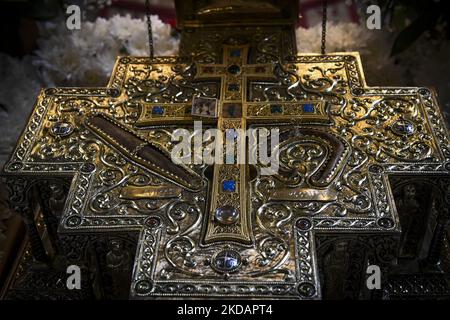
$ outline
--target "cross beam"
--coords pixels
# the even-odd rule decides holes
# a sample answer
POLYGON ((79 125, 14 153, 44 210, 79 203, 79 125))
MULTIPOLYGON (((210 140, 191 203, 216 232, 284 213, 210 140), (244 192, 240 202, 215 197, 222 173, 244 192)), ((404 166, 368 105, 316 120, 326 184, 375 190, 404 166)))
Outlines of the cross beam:
MULTIPOLYGON (((218 108, 216 117, 199 117, 189 112, 193 106, 189 104, 145 104, 136 125, 141 126, 148 126, 162 124, 168 125, 172 124, 191 123, 196 120, 203 120, 208 124, 216 124, 218 129, 224 132, 228 130, 245 131, 248 124, 264 122, 295 122, 300 123, 313 117, 318 123, 326 123, 328 119, 323 101, 307 101, 285 104, 268 104, 263 107, 257 103, 248 101, 247 93, 249 81, 276 81, 274 63, 249 64, 249 45, 223 45, 223 64, 210 64, 196 63, 196 73, 194 79, 198 81, 212 80, 220 82, 220 90, 218 96, 218 108), (247 115, 247 108, 258 108, 262 111, 255 114, 247 115)), ((236 163, 230 163, 224 159, 223 164, 214 164, 211 197, 207 222, 205 228, 203 243, 208 244, 219 241, 234 241, 248 244, 252 244, 253 240, 247 195, 248 181, 248 164, 236 163)), ((245 143, 241 143, 235 153, 245 156, 247 149, 245 143)), ((227 141, 223 141, 222 151, 227 141)))

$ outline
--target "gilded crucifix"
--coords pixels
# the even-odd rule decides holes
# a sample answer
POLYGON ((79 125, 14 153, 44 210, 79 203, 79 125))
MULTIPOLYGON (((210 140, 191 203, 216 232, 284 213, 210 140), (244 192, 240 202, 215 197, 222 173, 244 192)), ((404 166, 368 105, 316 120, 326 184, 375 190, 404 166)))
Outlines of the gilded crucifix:
MULTIPOLYGON (((265 25, 259 16, 251 25, 243 27, 237 22, 217 26, 199 14, 198 20, 184 20, 180 57, 158 57, 154 58, 118 57, 108 88, 55 88, 42 91, 25 130, 5 170, 11 186, 20 179, 28 180, 26 190, 38 180, 36 172, 45 172, 43 179, 72 179, 63 213, 58 218, 58 230, 48 229, 61 244, 61 251, 72 262, 87 263, 87 251, 103 256, 94 239, 116 236, 136 248, 130 285, 130 297, 138 299, 157 297, 235 297, 317 299, 321 297, 318 251, 330 241, 357 235, 365 252, 363 265, 374 261, 382 265, 389 264, 401 231, 388 180, 390 174, 423 174, 449 176, 450 150, 446 132, 433 92, 425 88, 371 88, 366 85, 358 53, 310 54, 296 55, 291 20, 278 20, 271 25, 265 25), (170 156, 175 144, 171 134, 181 127, 195 138, 194 121, 202 121, 205 127, 221 129, 276 128, 279 133, 279 170, 271 175, 261 175, 261 164, 215 163, 210 166, 202 163, 174 163, 170 156), (198 99, 218 103, 214 113, 193 110, 198 99)), ((17 207, 27 219, 28 225, 34 236, 34 250, 37 257, 49 255, 44 244, 40 244, 24 197, 19 199, 17 207)), ((242 153, 253 146, 241 143, 242 153)), ((266 14, 276 15, 278 11, 272 8, 266 14)))

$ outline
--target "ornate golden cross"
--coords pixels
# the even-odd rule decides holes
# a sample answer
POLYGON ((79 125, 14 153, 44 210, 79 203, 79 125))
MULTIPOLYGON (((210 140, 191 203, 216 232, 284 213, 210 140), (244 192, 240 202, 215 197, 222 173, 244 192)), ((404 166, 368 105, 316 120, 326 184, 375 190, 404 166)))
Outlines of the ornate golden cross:
MULTIPOLYGON (((247 165, 241 163, 230 164, 214 164, 211 200, 204 241, 206 243, 211 243, 215 241, 237 241, 250 244, 253 240, 250 215, 248 214, 247 191, 248 186, 247 182, 248 176, 247 165)), ((220 100, 218 112, 218 129, 224 131, 231 129, 237 132, 246 129, 245 111, 247 99, 247 80, 252 79, 273 79, 273 64, 247 64, 248 54, 248 46, 233 46, 225 45, 223 49, 223 64, 197 64, 197 70, 196 79, 211 79, 220 78, 220 100)), ((245 160, 246 146, 244 142, 237 145, 237 155, 244 155, 245 160)))
MULTIPOLYGON (((195 119, 190 112, 193 93, 182 102, 163 102, 131 97, 150 82, 151 86, 170 88, 170 79, 175 79, 191 67, 180 65, 174 58, 120 58, 108 89, 48 89, 40 95, 30 121, 5 171, 12 185, 26 180, 25 189, 40 179, 35 174, 44 171, 46 180, 75 175, 59 227, 62 233, 54 236, 64 238, 63 247, 81 261, 82 249, 89 245, 90 238, 85 232, 96 234, 141 230, 131 293, 133 297, 169 295, 182 297, 186 289, 193 295, 201 295, 203 291, 216 298, 222 289, 234 296, 272 297, 276 296, 310 298, 320 296, 314 238, 324 233, 378 233, 367 238, 386 241, 397 234, 399 225, 385 174, 420 173, 421 168, 434 175, 448 175, 450 153, 445 131, 431 92, 423 88, 375 89, 366 87, 360 73, 357 54, 337 54, 324 56, 299 56, 295 62, 296 74, 304 74, 301 90, 311 92, 306 98, 293 101, 258 101, 246 97, 245 80, 239 80, 242 92, 231 100, 220 99, 219 128, 243 127, 246 122, 258 124, 272 122, 281 128, 279 175, 258 178, 252 183, 247 182, 243 165, 216 165, 211 207, 208 211, 208 196, 195 170, 166 163, 170 157, 165 148, 171 144, 169 123, 186 125, 195 119), (213 233, 218 225, 230 226, 233 215, 216 216, 216 209, 223 205, 221 197, 230 197, 241 210, 251 202, 252 209, 238 215, 252 224, 246 229, 213 233), (242 104, 242 118, 223 117, 226 103, 242 104), (338 91, 326 98, 333 106, 327 108, 319 84, 338 91), (223 175, 222 169, 234 167, 233 175, 223 175), (243 281, 250 292, 238 293, 243 281), (338 125, 329 126, 329 114, 338 125), (199 231, 203 221, 209 233, 199 231), (244 184, 252 186, 245 191, 244 184)), ((28 220, 37 258, 45 256, 25 198, 15 206, 28 220)), ((219 98, 227 95, 224 83, 244 75, 246 64, 236 63, 242 73, 223 77, 219 98)), ((195 83, 197 89, 209 84, 195 83)), ((197 68, 209 67, 198 63, 197 68)))
MULTIPOLYGON (((324 122, 328 120, 323 102, 319 101, 300 101, 295 104, 269 104, 260 112, 252 114, 247 114, 247 109, 259 106, 248 102, 247 94, 248 90, 247 85, 251 80, 260 81, 275 81, 274 69, 275 63, 247 64, 249 45, 223 45, 223 64, 208 64, 196 63, 196 69, 195 80, 220 80, 219 100, 217 113, 213 119, 190 116, 188 112, 189 108, 186 104, 147 104, 136 124, 140 126, 148 126, 158 124, 178 124, 182 122, 191 122, 204 119, 208 123, 216 120, 218 129, 224 133, 228 130, 240 131, 244 129, 244 135, 248 124, 256 123, 288 121, 292 123, 300 123, 306 120, 319 122, 324 122)), ((251 244, 253 240, 250 215, 248 205, 248 163, 238 163, 237 158, 231 163, 226 159, 221 163, 214 164, 209 215, 205 229, 204 243, 208 244, 219 241, 233 241, 251 244)), ((246 148, 245 137, 230 137, 235 140, 242 139, 244 143, 238 144, 236 154, 245 161, 246 148)), ((135 194, 136 197, 142 198, 142 195, 135 194)))
MULTIPOLYGON (((52 88, 41 91, 26 127, 4 172, 13 194, 12 201, 26 221, 35 258, 45 260, 48 251, 35 222, 33 197, 37 181, 71 182, 64 210, 57 215, 47 211, 42 215, 58 222, 45 225, 55 245, 73 263, 89 264, 87 253, 104 256, 98 241, 119 237, 135 256, 130 293, 131 298, 160 297, 230 297, 315 299, 322 297, 317 265, 326 266, 326 254, 335 241, 353 238, 375 263, 388 264, 395 252, 400 226, 387 176, 394 174, 450 176, 450 150, 446 130, 433 93, 425 88, 371 88, 366 85, 358 53, 342 53, 323 55, 296 55, 292 22, 298 17, 290 1, 279 6, 269 5, 254 14, 255 21, 242 28, 242 21, 231 21, 229 25, 218 24, 216 13, 232 20, 228 8, 208 8, 198 13, 184 10, 187 25, 183 25, 182 53, 190 58, 164 57, 152 58, 118 57, 108 88, 52 88), (280 128, 280 171, 272 176, 258 175, 250 182, 248 164, 231 163, 214 164, 211 190, 206 189, 203 166, 172 163, 170 156, 172 131, 180 127, 189 128, 196 119, 224 130, 261 126, 280 128), (219 101, 216 118, 192 115, 192 102, 204 98, 219 101), (283 12, 292 12, 294 20, 286 19, 283 12)), ((245 155, 247 146, 243 144, 240 151, 245 155)), ((358 265, 367 265, 368 259, 358 265)))

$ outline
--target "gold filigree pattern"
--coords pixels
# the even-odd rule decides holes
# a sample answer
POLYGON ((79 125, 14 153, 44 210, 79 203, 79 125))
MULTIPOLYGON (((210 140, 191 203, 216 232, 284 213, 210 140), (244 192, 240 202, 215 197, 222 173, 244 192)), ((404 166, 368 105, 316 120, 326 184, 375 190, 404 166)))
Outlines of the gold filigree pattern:
POLYGON ((315 257, 315 235, 320 232, 333 233, 367 232, 394 235, 399 232, 399 224, 387 178, 387 174, 449 174, 450 148, 446 131, 433 92, 424 88, 371 88, 366 86, 358 53, 295 56, 292 35, 285 27, 244 27, 238 32, 232 27, 195 28, 183 31, 182 53, 190 58, 161 57, 155 58, 119 57, 108 88, 61 88, 47 89, 41 92, 25 129, 4 173, 17 181, 30 177, 74 177, 60 224, 63 233, 89 233, 104 234, 114 229, 140 233, 131 289, 131 297, 223 297, 275 297, 308 299, 321 297, 315 257), (275 128, 280 130, 280 170, 278 175, 260 176, 261 164, 255 164, 253 173, 246 164, 216 164, 212 169, 202 163, 187 166, 208 183, 195 190, 180 187, 175 180, 160 175, 133 160, 131 156, 119 151, 110 143, 100 140, 86 126, 86 119, 102 113, 166 154, 175 146, 170 137, 174 129, 183 127, 194 135, 190 107, 193 98, 198 96, 219 99, 219 119, 205 119, 205 128, 216 127, 220 129, 275 128), (241 260, 233 273, 220 272, 213 258, 223 251, 238 253, 241 260), (216 208, 228 206, 238 210, 239 217, 234 224, 220 224, 214 215, 216 208), (238 118, 226 118, 222 112, 225 103, 238 103, 242 109, 238 118), (124 191, 128 187, 137 188, 156 187, 138 197, 124 191), (163 188, 171 189, 170 196, 150 197, 163 188), (234 189, 225 190, 222 181, 235 181, 234 189), (232 49, 241 49, 240 56, 230 57, 232 49))

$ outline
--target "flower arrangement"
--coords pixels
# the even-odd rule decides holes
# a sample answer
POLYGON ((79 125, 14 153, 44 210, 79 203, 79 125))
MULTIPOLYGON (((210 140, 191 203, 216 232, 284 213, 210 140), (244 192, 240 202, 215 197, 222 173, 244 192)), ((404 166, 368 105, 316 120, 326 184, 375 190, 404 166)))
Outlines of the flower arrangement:
MULTIPOLYGON (((143 56, 148 55, 148 42, 147 23, 142 19, 132 18, 128 15, 124 16, 116 15, 109 19, 98 18, 93 22, 87 22, 83 24, 81 30, 70 31, 65 28, 61 28, 61 24, 47 23, 41 27, 42 38, 38 41, 39 49, 35 51, 34 63, 42 72, 46 86, 66 85, 77 86, 104 86, 108 80, 117 56, 122 55, 143 56)), ((171 36, 171 26, 163 23, 157 16, 151 16, 155 48, 155 55, 165 56, 170 55, 176 55, 178 51, 178 39, 171 36)))

